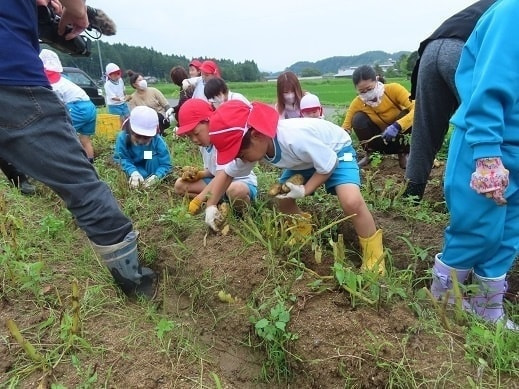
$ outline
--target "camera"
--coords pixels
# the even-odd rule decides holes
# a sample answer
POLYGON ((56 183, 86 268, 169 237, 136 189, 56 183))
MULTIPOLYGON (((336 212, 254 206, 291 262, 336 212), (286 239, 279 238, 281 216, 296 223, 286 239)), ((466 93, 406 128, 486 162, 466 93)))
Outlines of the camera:
POLYGON ((60 17, 50 7, 44 6, 38 6, 38 21, 39 37, 40 41, 64 53, 74 56, 79 56, 86 57, 91 55, 91 40, 84 35, 80 35, 70 40, 66 40, 65 36, 71 29, 66 30, 64 35, 58 35, 58 28, 60 17))

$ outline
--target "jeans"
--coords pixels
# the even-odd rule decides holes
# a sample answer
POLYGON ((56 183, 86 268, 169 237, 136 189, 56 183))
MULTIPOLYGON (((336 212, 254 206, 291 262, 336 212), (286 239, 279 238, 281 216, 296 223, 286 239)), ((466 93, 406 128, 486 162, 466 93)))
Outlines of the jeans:
POLYGON ((93 166, 88 160, 78 139, 66 109, 53 91, 44 87, 31 87, 3 86, 0 97, 0 156, 9 161, 13 161, 20 170, 48 186, 60 197, 64 200, 66 206, 75 218, 79 226, 93 242, 99 245, 110 245, 121 242, 133 228, 131 221, 122 213, 108 185, 100 180, 93 166))

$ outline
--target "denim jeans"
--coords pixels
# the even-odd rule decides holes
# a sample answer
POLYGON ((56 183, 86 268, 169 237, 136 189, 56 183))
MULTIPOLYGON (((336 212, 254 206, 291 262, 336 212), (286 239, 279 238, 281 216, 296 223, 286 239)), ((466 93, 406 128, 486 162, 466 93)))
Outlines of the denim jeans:
POLYGON ((12 162, 23 172, 48 186, 64 200, 66 206, 75 218, 79 226, 93 242, 99 245, 110 245, 121 242, 133 228, 131 221, 122 213, 108 185, 100 180, 93 166, 88 160, 78 139, 66 109, 53 91, 44 87, 33 87, 3 86, 0 95, 0 157, 12 162))

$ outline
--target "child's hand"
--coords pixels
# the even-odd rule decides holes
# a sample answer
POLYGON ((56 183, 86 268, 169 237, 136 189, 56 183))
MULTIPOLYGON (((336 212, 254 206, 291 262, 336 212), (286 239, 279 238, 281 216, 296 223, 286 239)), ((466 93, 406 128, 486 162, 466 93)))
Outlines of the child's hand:
POLYGON ((287 181, 285 185, 291 190, 288 193, 284 194, 277 195, 276 198, 283 199, 289 198, 293 199, 297 199, 305 197, 305 189, 304 185, 297 185, 287 181))
POLYGON ((216 205, 212 205, 206 208, 205 217, 205 222, 213 231, 217 232, 219 231, 218 222, 218 221, 222 219, 222 216, 216 205))
POLYGON ((481 158, 476 161, 476 171, 471 175, 470 187, 475 190, 479 194, 484 194, 486 197, 491 198, 499 205, 506 204, 506 200, 504 197, 504 192, 508 186, 509 182, 509 172, 502 164, 501 158, 496 157, 494 158, 481 158))

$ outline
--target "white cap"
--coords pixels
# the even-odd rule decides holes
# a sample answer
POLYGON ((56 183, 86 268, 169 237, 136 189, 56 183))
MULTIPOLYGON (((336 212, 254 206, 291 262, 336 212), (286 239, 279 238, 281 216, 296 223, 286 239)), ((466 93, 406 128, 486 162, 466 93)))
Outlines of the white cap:
POLYGON ((119 71, 120 71, 120 67, 114 63, 108 63, 106 66, 105 71, 106 69, 106 74, 108 75, 114 72, 119 71))
POLYGON ((60 60, 58 56, 55 52, 48 49, 42 49, 39 55, 39 56, 43 63, 45 70, 61 73, 63 72, 63 68, 60 60))
POLYGON ((151 137, 156 135, 159 122, 158 121, 158 115, 156 111, 149 107, 145 106, 137 106, 131 111, 129 120, 130 122, 130 126, 132 131, 139 135, 151 137))
POLYGON ((318 97, 315 95, 310 93, 306 93, 302 98, 300 102, 300 110, 312 109, 317 108, 321 108, 321 104, 318 97))

